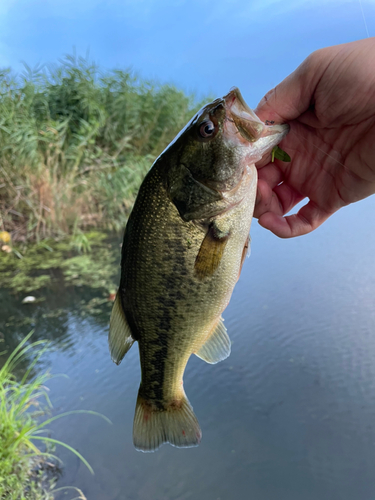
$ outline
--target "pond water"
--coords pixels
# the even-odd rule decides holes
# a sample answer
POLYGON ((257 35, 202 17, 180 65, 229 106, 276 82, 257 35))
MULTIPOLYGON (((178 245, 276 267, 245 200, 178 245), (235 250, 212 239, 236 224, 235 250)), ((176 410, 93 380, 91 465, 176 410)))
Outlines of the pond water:
MULTIPOLYGON (((57 450, 64 463, 64 472, 57 486, 78 486, 89 500, 229 500, 243 498, 258 500, 346 500, 375 499, 375 202, 375 196, 341 211, 314 233, 297 239, 282 241, 261 228, 255 220, 252 230, 252 255, 247 260, 229 306, 223 316, 233 344, 231 357, 221 363, 210 366, 192 355, 185 374, 185 389, 201 425, 203 437, 199 448, 177 449, 166 444, 153 454, 137 453, 132 444, 133 417, 140 376, 137 345, 131 349, 120 366, 113 365, 109 357, 107 339, 110 304, 91 313, 82 309, 82 301, 102 297, 100 289, 57 285, 54 289, 37 292, 47 300, 38 304, 21 305, 23 294, 11 295, 5 290, 1 291, 0 332, 10 347, 34 326, 36 338, 51 338, 53 348, 44 358, 41 368, 49 367, 53 373, 66 373, 69 378, 54 378, 48 383, 55 413, 78 409, 99 411, 111 419, 112 425, 92 415, 74 415, 51 424, 52 437, 66 442, 78 449, 95 469, 94 477, 69 451, 57 450)), ((112 250, 121 257, 117 241, 112 250)), ((71 493, 56 498, 71 498, 71 493)), ((119 268, 113 268, 115 280, 119 268)))

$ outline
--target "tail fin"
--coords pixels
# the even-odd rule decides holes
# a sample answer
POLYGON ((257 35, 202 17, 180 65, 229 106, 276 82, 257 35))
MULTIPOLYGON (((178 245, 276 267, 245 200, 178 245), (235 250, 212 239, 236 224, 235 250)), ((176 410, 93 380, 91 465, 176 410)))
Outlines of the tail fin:
POLYGON ((133 436, 134 445, 137 450, 145 452, 152 452, 158 449, 164 443, 169 443, 174 446, 184 448, 198 446, 201 439, 201 430, 198 421, 188 400, 184 393, 183 396, 178 402, 174 402, 162 409, 157 408, 152 402, 145 400, 142 396, 138 395, 134 419, 133 436))

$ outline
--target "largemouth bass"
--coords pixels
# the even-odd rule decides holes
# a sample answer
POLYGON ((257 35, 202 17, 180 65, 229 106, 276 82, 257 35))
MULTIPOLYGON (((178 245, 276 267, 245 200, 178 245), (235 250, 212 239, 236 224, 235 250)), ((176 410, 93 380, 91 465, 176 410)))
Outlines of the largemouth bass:
POLYGON ((201 439, 200 426, 183 389, 183 374, 189 358, 193 353, 208 363, 216 363, 229 356, 231 346, 221 315, 228 303, 240 273, 249 245, 249 233, 256 195, 257 171, 254 163, 281 141, 288 131, 288 125, 266 126, 245 103, 238 89, 233 89, 224 97, 216 100, 202 108, 178 135, 154 163, 142 184, 126 227, 122 249, 121 280, 111 316, 109 342, 113 362, 119 364, 134 342, 138 341, 142 374, 134 418, 133 439, 136 449, 144 451, 153 451, 166 442, 178 447, 188 447, 198 445, 201 439))

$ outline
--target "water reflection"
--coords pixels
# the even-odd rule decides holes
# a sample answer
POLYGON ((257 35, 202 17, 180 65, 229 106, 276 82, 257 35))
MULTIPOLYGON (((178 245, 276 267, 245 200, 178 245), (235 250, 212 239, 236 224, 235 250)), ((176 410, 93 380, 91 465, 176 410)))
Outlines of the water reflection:
MULTIPOLYGON (((84 329, 80 328, 72 335, 69 325, 73 317, 79 322, 94 317, 96 325, 101 325, 105 330, 109 320, 112 303, 109 297, 109 292, 118 280, 120 255, 119 248, 121 238, 117 236, 109 237, 103 242, 100 234, 90 255, 78 255, 71 251, 62 253, 60 248, 51 253, 43 249, 37 249, 36 269, 32 268, 33 259, 24 264, 19 272, 13 271, 18 278, 24 273, 25 277, 18 279, 15 289, 0 288, 0 352, 4 351, 11 352, 30 331, 34 329, 33 340, 46 339, 50 341, 52 349, 75 350, 75 335, 84 329), (47 285, 30 292, 28 288, 34 277, 42 275, 48 275, 47 285), (56 263, 54 268, 45 270, 42 252, 48 257, 52 256, 51 262, 56 263), (36 302, 23 304, 22 299, 31 293, 36 297, 36 302), (27 289, 22 290, 22 279, 27 289), (65 261, 60 255, 65 255, 65 261)), ((26 357, 20 371, 28 369, 26 357)), ((0 355, 0 367, 4 362, 6 355, 0 355)))
POLYGON ((21 320, 31 313, 38 338, 53 338, 55 349, 45 359, 55 373, 66 373, 70 379, 55 378, 48 383, 56 412, 78 409, 92 409, 103 413, 113 421, 112 426, 92 416, 76 415, 52 425, 53 436, 75 446, 89 461, 96 473, 94 477, 68 452, 58 450, 65 464, 65 473, 58 486, 75 485, 91 500, 233 499, 252 498, 259 500, 344 500, 375 498, 375 430, 374 426, 375 404, 375 231, 364 216, 375 211, 375 199, 369 199, 339 213, 316 233, 291 241, 278 240, 254 224, 252 233, 253 249, 225 315, 226 325, 233 343, 231 357, 216 365, 207 365, 193 355, 186 369, 185 386, 204 433, 199 448, 179 450, 166 445, 153 455, 135 452, 132 443, 132 423, 140 376, 138 353, 135 345, 118 368, 110 361, 106 342, 109 308, 97 314, 82 313, 81 301, 101 297, 101 291, 73 287, 59 292, 58 298, 50 297, 26 312, 18 297, 11 297, 2 291, 0 331, 6 334, 8 343, 15 342, 30 329, 29 325, 4 327, 4 313, 21 320), (63 310, 61 315, 53 318, 53 311, 63 310))

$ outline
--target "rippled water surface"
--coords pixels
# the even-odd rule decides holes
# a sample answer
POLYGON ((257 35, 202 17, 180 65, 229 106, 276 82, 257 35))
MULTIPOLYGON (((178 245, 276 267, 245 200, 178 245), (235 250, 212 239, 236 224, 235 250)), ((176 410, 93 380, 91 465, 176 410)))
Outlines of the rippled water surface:
POLYGON ((313 234, 293 240, 280 240, 254 223, 252 230, 252 255, 246 262, 239 282, 224 316, 228 332, 233 342, 231 357, 216 365, 208 365, 194 356, 189 361, 185 375, 185 388, 204 433, 199 448, 176 449, 166 444, 155 453, 146 454, 135 451, 132 444, 132 424, 140 376, 137 346, 133 347, 118 368, 111 361, 106 347, 110 306, 95 314, 82 314, 80 300, 93 298, 97 292, 81 288, 60 289, 52 294, 46 291, 46 301, 37 305, 20 305, 23 295, 12 296, 2 290, 0 331, 10 345, 34 325, 36 337, 53 339, 53 350, 44 359, 43 368, 50 367, 53 373, 66 373, 70 378, 56 378, 48 382, 55 413, 76 409, 96 410, 110 417, 113 425, 91 415, 75 415, 51 424, 53 436, 74 446, 85 456, 95 470, 95 477, 70 453, 61 449, 57 452, 64 462, 64 473, 57 486, 72 485, 81 488, 88 500, 229 500, 243 498, 258 500, 346 500, 375 498, 375 228, 374 220, 375 202, 374 197, 341 211, 313 234), (22 320, 31 314, 33 321, 22 320))

